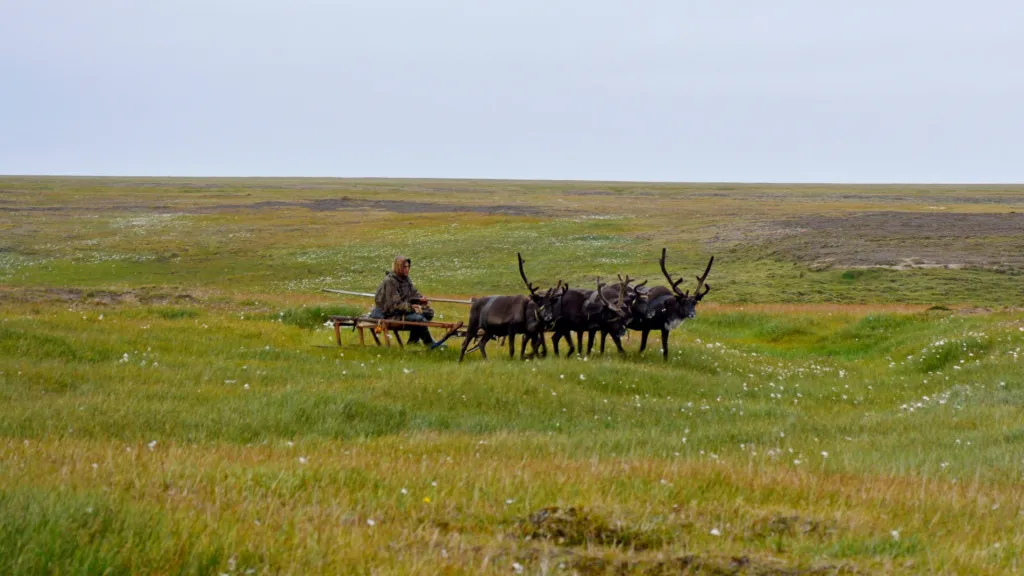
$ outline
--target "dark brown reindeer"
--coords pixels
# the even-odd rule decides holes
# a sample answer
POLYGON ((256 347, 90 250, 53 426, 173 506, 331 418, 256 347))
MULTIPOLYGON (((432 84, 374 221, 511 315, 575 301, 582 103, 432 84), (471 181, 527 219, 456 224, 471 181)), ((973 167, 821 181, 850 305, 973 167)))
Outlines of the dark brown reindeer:
POLYGON ((525 358, 527 343, 531 341, 534 355, 543 348, 543 332, 546 326, 553 324, 559 312, 561 298, 569 288, 560 281, 555 287, 542 292, 530 283, 525 275, 521 254, 517 253, 520 273, 531 295, 489 296, 475 299, 471 307, 466 339, 463 344, 459 360, 461 362, 468 349, 471 342, 479 337, 479 349, 486 360, 486 344, 492 338, 498 336, 506 337, 509 343, 510 357, 515 355, 515 336, 522 334, 521 358, 525 358))
MULTIPOLYGON (((569 290, 569 285, 559 280, 555 287, 542 292, 529 281, 524 270, 524 261, 521 254, 517 252, 518 264, 520 275, 530 293, 529 297, 537 306, 543 325, 533 341, 533 353, 538 354, 538 346, 540 355, 546 356, 547 352, 546 342, 544 336, 544 331, 553 329, 557 320, 562 315, 562 299, 569 290)), ((524 335, 524 347, 526 342, 526 335, 524 335)))
MULTIPOLYGON (((602 292, 606 298, 615 298, 620 288, 624 294, 620 308, 625 314, 612 316, 603 321, 599 327, 601 335, 600 344, 600 354, 604 355, 607 337, 610 335, 620 354, 625 353, 621 343, 621 337, 625 335, 627 326, 632 320, 638 301, 646 298, 646 290, 647 279, 638 284, 632 285, 636 280, 627 275, 625 278, 618 276, 619 282, 618 287, 614 285, 609 285, 603 288, 602 292)), ((594 340, 597 330, 592 330, 588 336, 587 355, 591 354, 594 340)))
POLYGON ((567 356, 571 356, 578 348, 581 354, 583 351, 583 334, 588 334, 620 322, 624 324, 628 315, 628 310, 624 305, 624 285, 617 290, 618 302, 614 304, 608 300, 604 292, 607 287, 598 279, 597 290, 569 289, 562 298, 560 314, 554 324, 552 341, 555 355, 559 354, 559 341, 564 338, 568 347, 567 356), (576 332, 577 346, 573 345, 572 332, 576 332))
POLYGON ((560 279, 555 287, 542 292, 528 280, 524 270, 524 261, 520 253, 517 252, 518 264, 520 274, 526 286, 530 292, 528 297, 537 305, 539 314, 544 325, 544 329, 550 328, 555 321, 561 310, 561 298, 569 288, 568 284, 564 284, 560 279))
POLYGON ((471 307, 466 337, 461 350, 459 361, 462 361, 472 341, 479 337, 479 350, 486 360, 486 343, 495 336, 506 336, 509 343, 510 357, 515 357, 515 338, 519 333, 524 335, 521 356, 525 358, 527 341, 531 339, 535 342, 534 346, 535 352, 537 334, 541 332, 543 326, 538 307, 528 296, 520 295, 488 296, 475 299, 471 307))
POLYGON ((634 301, 633 315, 627 327, 642 333, 640 348, 641 353, 645 350, 649 333, 653 330, 660 330, 662 338, 662 351, 664 359, 668 359, 668 339, 669 331, 675 329, 685 320, 696 317, 696 305, 710 290, 710 285, 705 282, 714 261, 714 256, 711 257, 703 274, 696 278, 698 283, 692 297, 688 290, 684 292, 678 288, 685 279, 674 280, 665 267, 667 249, 663 248, 660 262, 661 270, 669 283, 669 287, 657 286, 648 289, 644 298, 634 301))

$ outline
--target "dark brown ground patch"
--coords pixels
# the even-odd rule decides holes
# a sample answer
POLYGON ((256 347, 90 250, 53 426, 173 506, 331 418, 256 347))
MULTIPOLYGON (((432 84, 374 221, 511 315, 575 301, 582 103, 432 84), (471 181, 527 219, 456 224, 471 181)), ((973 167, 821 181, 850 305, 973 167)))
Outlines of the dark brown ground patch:
POLYGON ((834 574, 853 575, 863 573, 854 566, 847 564, 818 564, 802 565, 774 557, 745 555, 733 556, 708 553, 679 555, 662 553, 650 553, 639 556, 618 556, 614 554, 601 554, 594 550, 554 546, 541 549, 535 548, 522 549, 508 554, 510 560, 519 564, 523 573, 540 573, 573 574, 581 576, 601 576, 605 575, 626 576, 638 575, 650 576, 687 575, 748 576, 804 576, 834 574))
MULTIPOLYGON (((709 554, 673 554, 666 551, 681 534, 682 526, 633 526, 627 523, 607 519, 597 512, 583 508, 546 507, 538 510, 516 523, 514 537, 530 543, 544 543, 539 547, 527 547, 511 553, 511 557, 533 573, 533 568, 547 566, 555 572, 585 575, 660 575, 665 574, 770 575, 852 574, 857 572, 851 566, 833 565, 800 565, 777 558, 752 556, 732 556, 709 554), (598 552, 602 547, 607 553, 598 552)), ((829 535, 835 530, 824 522, 792 516, 770 516, 762 519, 753 526, 752 535, 757 538, 814 534, 829 535)))
POLYGON ((432 203, 428 202, 389 200, 371 200, 342 197, 304 201, 264 201, 251 204, 225 205, 199 209, 195 212, 219 212, 241 210, 260 210, 280 208, 306 208, 313 211, 321 212, 345 210, 378 210, 406 214, 439 213, 475 213, 518 216, 541 216, 551 212, 530 206, 512 205, 488 205, 432 203))
POLYGON ((853 567, 831 565, 815 566, 803 568, 791 566, 779 561, 742 556, 720 557, 709 555, 686 555, 663 559, 623 560, 612 560, 600 557, 580 555, 572 559, 569 564, 573 572, 586 576, 609 575, 640 575, 653 576, 686 574, 693 575, 706 575, 791 576, 837 574, 857 574, 853 567))
POLYGON ((198 299, 187 293, 179 293, 158 289, 142 289, 122 291, 96 290, 69 287, 59 288, 29 288, 0 290, 0 301, 27 303, 55 302, 100 305, 142 304, 157 305, 170 304, 183 305, 197 303, 198 299))
POLYGON ((852 268, 872 267, 915 268, 941 267, 952 268, 982 268, 1010 271, 1024 269, 1024 213, 980 214, 954 213, 924 213, 887 211, 868 213, 848 217, 828 216, 815 216, 769 223, 769 230, 785 231, 784 237, 771 240, 777 254, 810 264, 815 268, 843 267, 852 268))
MULTIPOLYGON (((458 204, 392 200, 375 200, 341 197, 303 201, 264 201, 245 204, 223 204, 208 206, 188 206, 121 204, 106 204, 87 206, 0 206, 0 212, 68 212, 93 213, 118 212, 176 214, 206 214, 268 210, 283 208, 303 208, 318 212, 375 210, 406 214, 445 213, 472 213, 513 216, 548 216, 557 215, 557 211, 524 205, 458 204)), ((562 211, 566 216, 574 212, 562 211)))
POLYGON ((527 540, 546 540, 560 546, 575 546, 590 545, 615 546, 639 550, 644 550, 662 547, 669 539, 669 535, 664 531, 634 527, 620 523, 610 522, 598 514, 582 508, 572 508, 546 507, 535 512, 519 525, 519 536, 527 540))

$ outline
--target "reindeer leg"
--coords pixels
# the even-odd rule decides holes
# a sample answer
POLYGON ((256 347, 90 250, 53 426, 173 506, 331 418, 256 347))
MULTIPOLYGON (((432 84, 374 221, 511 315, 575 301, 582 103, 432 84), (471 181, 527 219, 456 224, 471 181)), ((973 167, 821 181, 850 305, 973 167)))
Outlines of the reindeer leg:
POLYGON ((643 353, 646 347, 649 333, 649 330, 643 330, 642 332, 640 348, 639 349, 639 353, 643 353))
POLYGON ((665 329, 661 329, 662 339, 662 345, 663 357, 667 362, 668 356, 668 343, 669 331, 665 329))
POLYGON ((625 354, 621 341, 621 338, 617 335, 612 335, 613 342, 614 342, 616 346, 619 353, 621 354, 625 354))
POLYGON ((461 362, 467 351, 471 343, 477 339, 477 336, 471 332, 467 330, 466 336, 460 353, 459 362, 461 362))
MULTIPOLYGON (((478 328, 477 324, 472 320, 471 320, 466 330, 466 336, 462 346, 460 356, 458 361, 462 362, 469 346, 477 338, 478 328)), ((371 329, 371 334, 373 333, 371 329)))
POLYGON ((583 353, 583 336, 584 332, 581 330, 576 332, 577 340, 577 345, 578 353, 582 355, 583 353))
POLYGON ((606 345, 606 341, 608 334, 606 331, 602 330, 601 332, 600 349, 600 353, 602 357, 605 352, 606 345))
POLYGON ((573 343, 573 337, 572 332, 566 332, 565 337, 567 343, 568 349, 566 357, 572 357, 576 349, 573 343))
POLYGON ((459 357, 458 362, 462 362, 468 348, 473 338, 471 335, 467 334, 467 335, 461 348, 461 352, 459 357))
POLYGON ((478 347, 484 359, 487 359, 487 356, 485 347, 487 343, 491 338, 491 333, 485 333, 480 339, 478 347))
POLYGON ((507 338, 509 345, 509 349, 510 359, 514 359, 515 355, 515 345, 516 333, 512 330, 510 330, 507 338))

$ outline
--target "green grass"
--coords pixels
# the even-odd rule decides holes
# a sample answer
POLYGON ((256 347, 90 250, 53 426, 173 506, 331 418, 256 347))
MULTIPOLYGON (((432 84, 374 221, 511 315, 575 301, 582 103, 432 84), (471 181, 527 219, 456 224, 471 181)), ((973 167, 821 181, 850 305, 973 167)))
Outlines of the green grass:
MULTIPOLYGON (((0 574, 412 573, 573 573, 765 573, 806 570, 822 573, 1018 573, 1023 566, 1024 380, 1019 377, 1024 334, 1020 276, 995 269, 869 269, 813 266, 787 257, 770 236, 715 239, 713 233, 800 215, 886 209, 918 210, 938 200, 962 208, 1010 209, 1017 189, 872 188, 412 181, 248 180, 159 181, 144 186, 104 179, 3 179, 3 207, 61 207, 56 210, 0 213, 0 574), (459 365, 457 342, 444 351, 359 346, 347 330, 339 349, 324 317, 365 311, 370 301, 323 294, 323 286, 372 291, 396 251, 413 257, 416 284, 428 295, 468 295, 521 291, 514 252, 523 251, 531 279, 544 286, 561 278, 583 287, 621 272, 658 281, 660 246, 669 246, 670 270, 692 278, 713 252, 712 291, 693 318, 672 334, 666 363, 655 346, 640 356, 637 333, 626 342, 627 354, 515 361, 493 345, 489 362, 474 354, 459 365), (246 210, 238 205, 270 200, 304 201, 339 196, 473 205, 518 203, 550 213, 513 216, 461 212, 414 215, 377 211, 246 210), (602 189, 613 195, 581 196, 579 190, 602 189)), ((439 316, 465 318, 465 306, 437 305, 439 316)))

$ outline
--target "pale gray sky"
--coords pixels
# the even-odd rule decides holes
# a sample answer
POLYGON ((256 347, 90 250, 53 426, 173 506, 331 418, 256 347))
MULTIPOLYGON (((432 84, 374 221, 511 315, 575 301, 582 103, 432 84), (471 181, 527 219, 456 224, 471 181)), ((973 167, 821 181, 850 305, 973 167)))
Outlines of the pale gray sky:
POLYGON ((0 174, 369 176, 708 181, 911 182, 1024 182, 1024 1, 874 0, 452 1, 0 0, 0 174))

